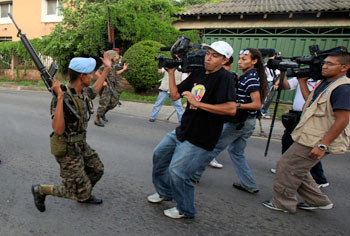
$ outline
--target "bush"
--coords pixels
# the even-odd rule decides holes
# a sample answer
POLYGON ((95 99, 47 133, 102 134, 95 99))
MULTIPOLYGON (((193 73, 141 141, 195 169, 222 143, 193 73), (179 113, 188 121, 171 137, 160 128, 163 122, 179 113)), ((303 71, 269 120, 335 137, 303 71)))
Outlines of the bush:
POLYGON ((155 56, 158 56, 160 53, 160 47, 164 47, 164 45, 158 42, 150 40, 146 40, 135 44, 131 47, 125 52, 124 56, 128 63, 130 68, 126 74, 126 79, 134 88, 136 93, 145 92, 154 88, 159 84, 159 80, 162 76, 157 71, 158 61, 155 61, 155 56))

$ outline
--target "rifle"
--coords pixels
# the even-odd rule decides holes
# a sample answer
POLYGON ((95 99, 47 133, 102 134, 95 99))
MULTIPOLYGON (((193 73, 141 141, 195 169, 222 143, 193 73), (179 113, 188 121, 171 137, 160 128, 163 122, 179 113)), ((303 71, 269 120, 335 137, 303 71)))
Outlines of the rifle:
POLYGON ((110 78, 106 77, 105 80, 107 83, 111 92, 112 92, 112 97, 113 95, 116 99, 117 97, 117 96, 114 90, 114 86, 113 85, 109 79, 110 78))
MULTIPOLYGON (((21 40, 24 46, 31 57, 36 67, 40 72, 41 73, 41 77, 47 88, 50 93, 54 96, 56 96, 53 90, 52 89, 52 85, 50 79, 51 78, 55 81, 54 75, 55 75, 58 69, 57 65, 53 62, 52 63, 48 71, 47 69, 46 69, 32 45, 28 39, 25 34, 22 33, 20 28, 17 25, 13 18, 11 13, 8 13, 8 14, 18 31, 17 35, 21 40)), ((77 119, 80 119, 80 115, 77 112, 70 104, 65 92, 64 97, 64 102, 65 104, 74 115, 77 119)), ((61 86, 62 91, 66 91, 66 86, 62 85, 61 86)))

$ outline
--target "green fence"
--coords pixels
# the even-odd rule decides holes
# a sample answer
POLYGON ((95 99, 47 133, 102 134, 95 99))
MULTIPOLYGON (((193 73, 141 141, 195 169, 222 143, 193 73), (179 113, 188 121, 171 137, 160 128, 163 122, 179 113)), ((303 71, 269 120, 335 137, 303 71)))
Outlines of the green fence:
MULTIPOLYGON (((231 35, 217 35, 203 34, 203 43, 209 44, 216 41, 220 40, 228 42, 232 46, 234 50, 234 65, 232 69, 238 73, 237 61, 239 54, 240 49, 249 47, 256 48, 273 48, 282 53, 282 56, 310 56, 309 46, 317 44, 321 50, 325 50, 339 46, 344 46, 350 48, 350 37, 344 38, 337 38, 333 37, 331 38, 309 37, 293 37, 289 36, 287 37, 267 36, 253 36, 231 35)), ((281 95, 281 101, 284 103, 292 103, 295 91, 283 91, 281 95)))

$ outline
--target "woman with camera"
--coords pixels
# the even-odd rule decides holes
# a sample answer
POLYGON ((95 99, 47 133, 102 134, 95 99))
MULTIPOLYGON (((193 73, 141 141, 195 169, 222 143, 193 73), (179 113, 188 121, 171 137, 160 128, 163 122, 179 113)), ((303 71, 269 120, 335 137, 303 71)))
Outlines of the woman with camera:
MULTIPOLYGON (((234 188, 251 193, 257 193, 259 189, 254 179, 245 157, 244 152, 248 139, 253 133, 255 128, 256 118, 261 107, 261 103, 265 99, 267 88, 267 81, 262 57, 259 50, 252 48, 246 48, 248 49, 241 50, 238 63, 238 68, 244 73, 239 78, 236 85, 236 92, 237 112, 236 116, 231 117, 227 117, 227 121, 224 125, 220 138, 215 148, 210 154, 213 159, 222 151, 227 147, 235 170, 240 181, 240 183, 233 183, 234 188)), ((198 181, 204 169, 192 177, 193 181, 198 181)))

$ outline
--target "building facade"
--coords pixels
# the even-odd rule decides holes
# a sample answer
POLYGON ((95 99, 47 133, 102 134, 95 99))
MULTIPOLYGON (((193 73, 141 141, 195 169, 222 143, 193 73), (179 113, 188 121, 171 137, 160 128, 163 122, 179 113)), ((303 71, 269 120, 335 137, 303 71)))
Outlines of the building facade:
POLYGON ((46 35, 50 34, 57 22, 62 21, 62 17, 60 9, 62 3, 58 0, 0 0, 0 41, 18 41, 19 39, 17 36, 17 31, 10 18, 9 19, 8 13, 11 13, 17 24, 21 29, 27 35, 28 39, 39 38, 46 35))

